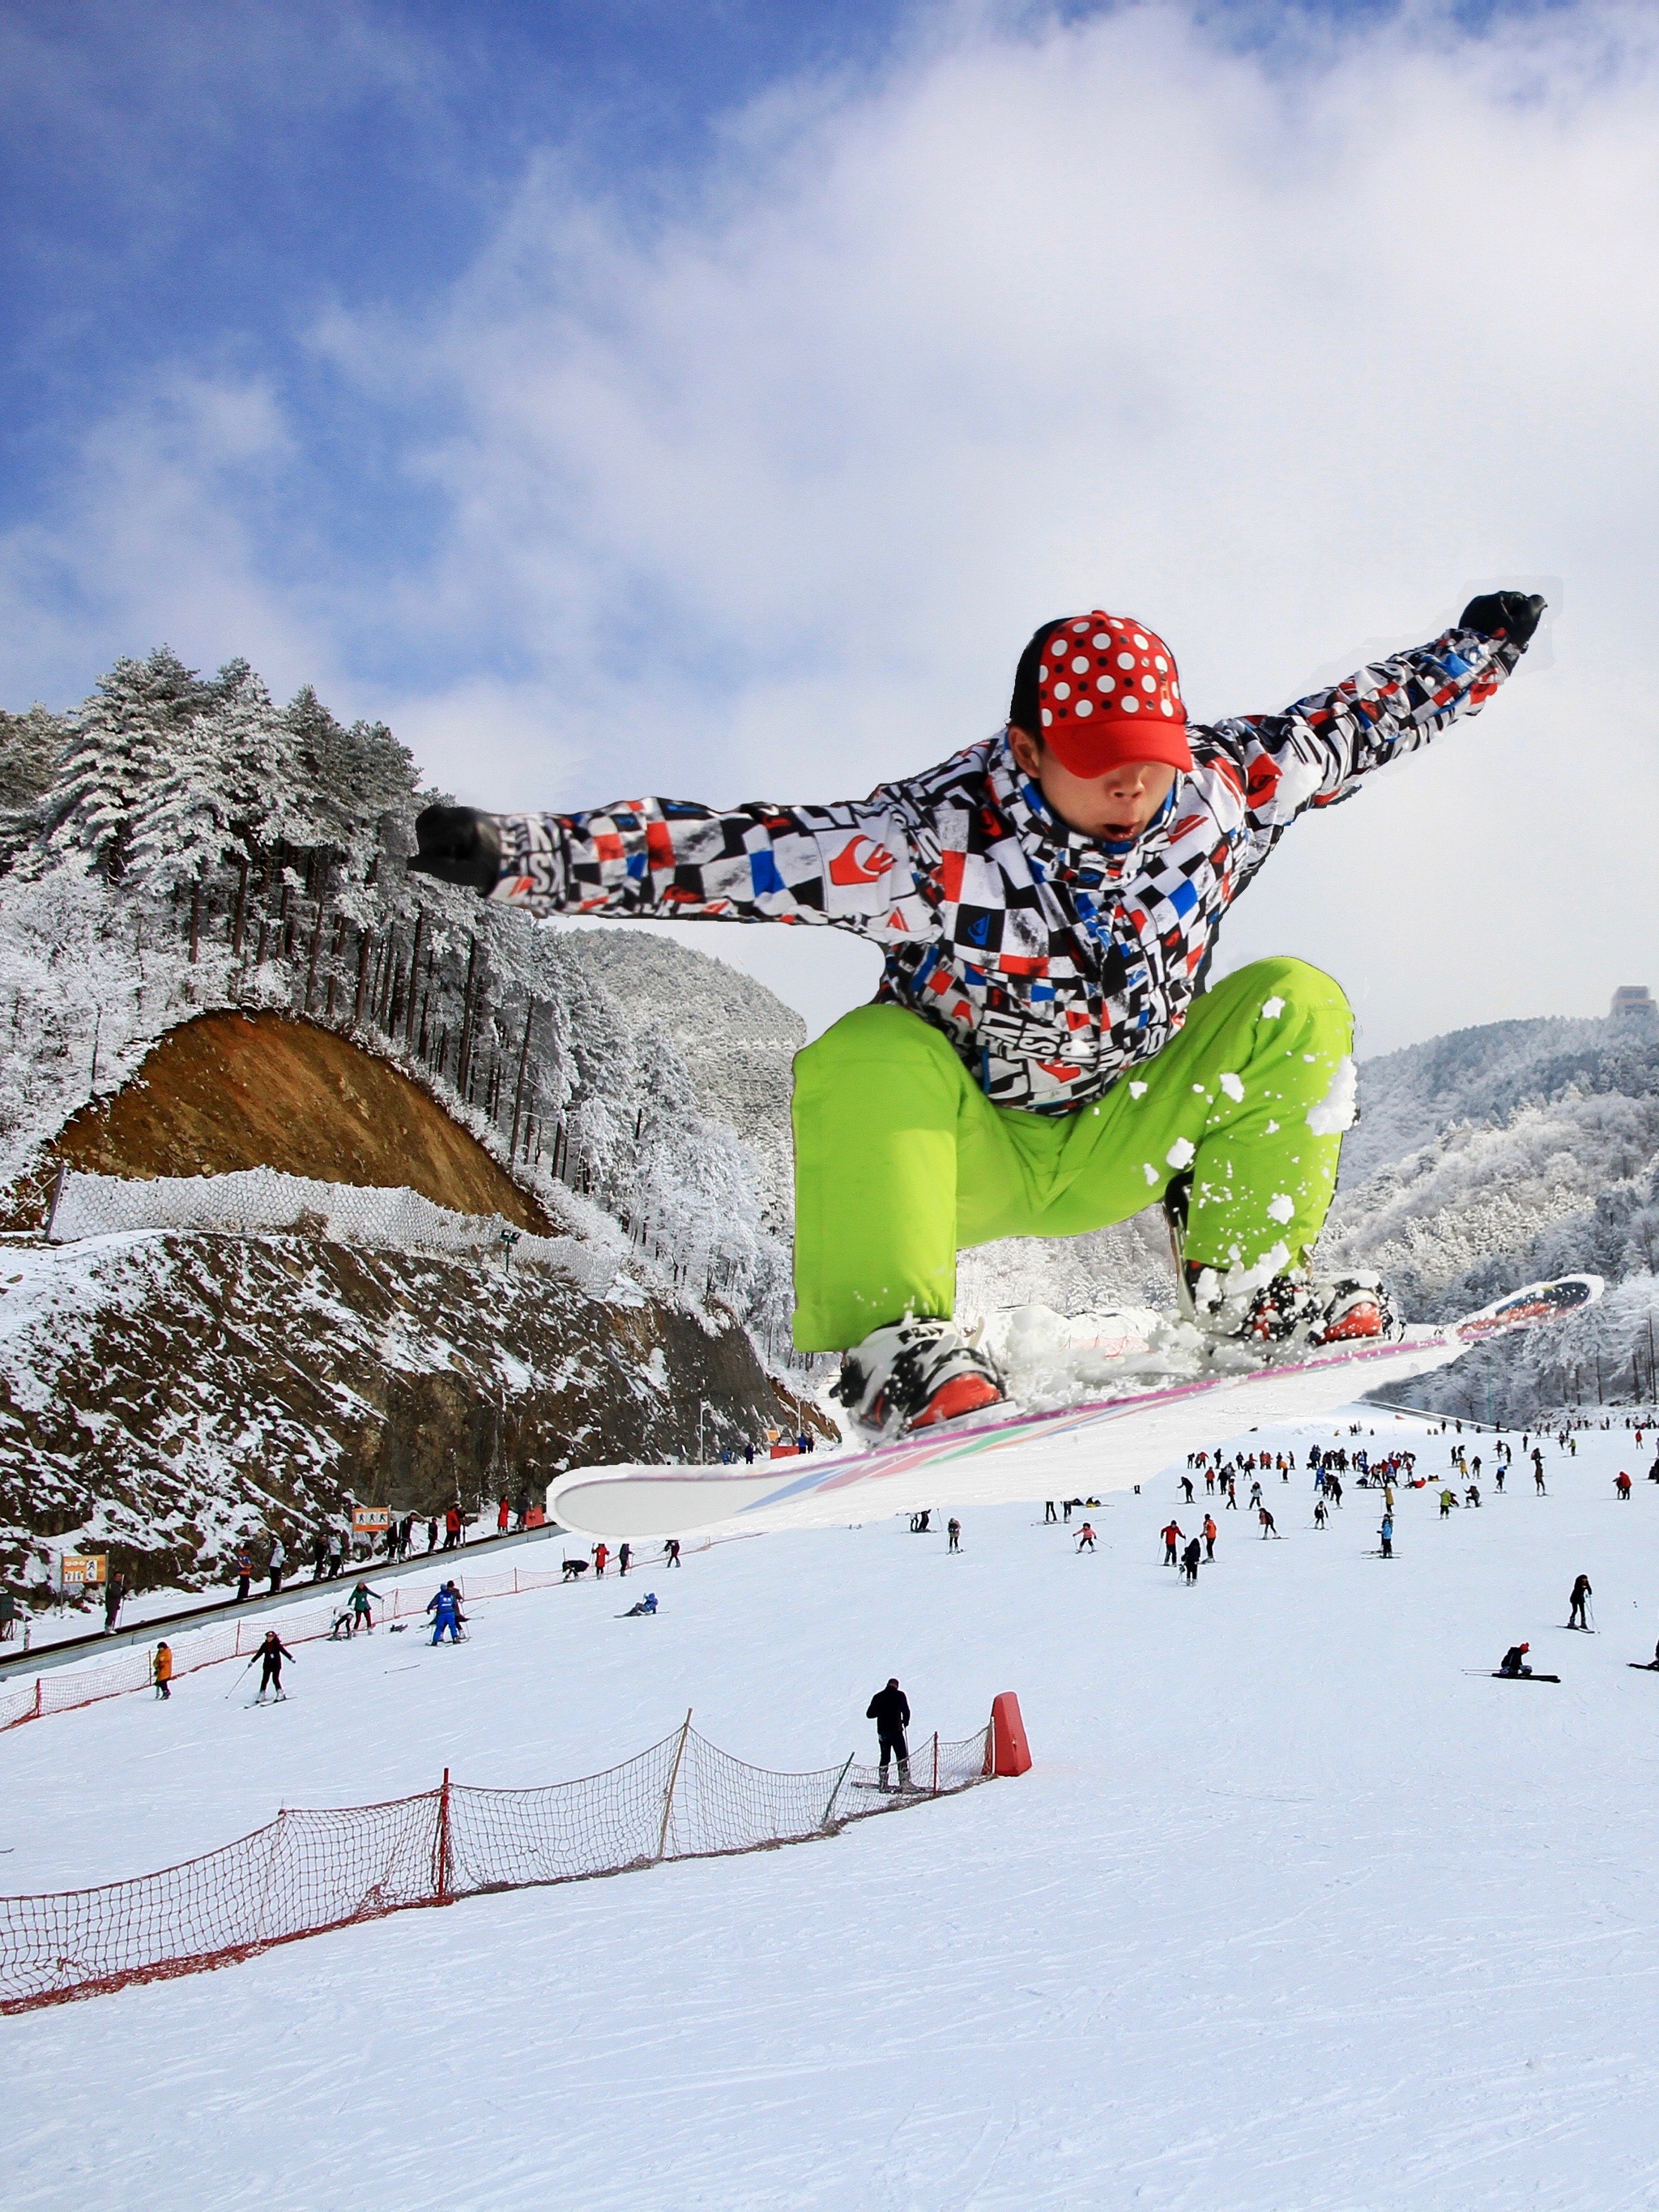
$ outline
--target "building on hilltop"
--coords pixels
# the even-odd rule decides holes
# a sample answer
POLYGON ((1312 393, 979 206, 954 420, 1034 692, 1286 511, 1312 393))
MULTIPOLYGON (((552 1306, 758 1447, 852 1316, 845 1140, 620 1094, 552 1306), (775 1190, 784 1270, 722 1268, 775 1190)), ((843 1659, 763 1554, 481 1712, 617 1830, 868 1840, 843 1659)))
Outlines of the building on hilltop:
POLYGON ((1653 1017, 1659 1013, 1649 988, 1644 985, 1620 986, 1613 993, 1610 1010, 1611 1018, 1632 1017, 1653 1017))

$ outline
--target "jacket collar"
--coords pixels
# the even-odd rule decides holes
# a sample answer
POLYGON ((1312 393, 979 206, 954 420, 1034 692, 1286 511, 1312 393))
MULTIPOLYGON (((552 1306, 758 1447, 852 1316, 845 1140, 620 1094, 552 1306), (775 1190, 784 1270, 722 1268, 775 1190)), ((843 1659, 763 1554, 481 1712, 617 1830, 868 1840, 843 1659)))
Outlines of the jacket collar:
POLYGON ((1161 810, 1139 839, 1126 846, 1109 846, 1066 824, 1048 807, 1037 784, 1025 775, 1014 757, 1006 730, 991 744, 987 765, 988 781, 999 811, 1007 818, 1018 841, 1047 872, 1087 884, 1121 882, 1139 873, 1150 856, 1167 848, 1169 829, 1176 816, 1184 779, 1178 779, 1161 810))

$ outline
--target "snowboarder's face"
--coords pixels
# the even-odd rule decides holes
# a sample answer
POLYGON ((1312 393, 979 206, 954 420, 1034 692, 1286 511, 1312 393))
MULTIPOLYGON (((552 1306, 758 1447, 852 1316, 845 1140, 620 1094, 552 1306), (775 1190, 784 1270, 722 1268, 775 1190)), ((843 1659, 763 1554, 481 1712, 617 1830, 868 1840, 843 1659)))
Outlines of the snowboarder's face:
POLYGON ((1164 763, 1123 763, 1094 778, 1080 776, 1066 769, 1050 750, 1018 726, 1010 726, 1010 740, 1019 767, 1036 781, 1050 810, 1075 831, 1115 842, 1127 842, 1139 836, 1150 824, 1172 789, 1178 771, 1164 763))

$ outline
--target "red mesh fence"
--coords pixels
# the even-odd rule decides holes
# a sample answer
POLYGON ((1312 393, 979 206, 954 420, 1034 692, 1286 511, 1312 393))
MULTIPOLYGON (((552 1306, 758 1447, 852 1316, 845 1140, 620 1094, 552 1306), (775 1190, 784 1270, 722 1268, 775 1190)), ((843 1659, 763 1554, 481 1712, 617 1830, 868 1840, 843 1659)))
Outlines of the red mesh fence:
POLYGON ((288 1811, 240 1841, 158 1873, 85 1890, 0 1899, 0 2012, 13 2012, 228 1963, 280 1942, 412 1907, 446 1904, 469 1894, 577 1880, 675 1859, 738 1853, 832 1833, 848 1820, 969 1786, 990 1771, 989 1729, 956 1742, 925 1738, 912 1756, 909 1791, 883 1794, 873 1771, 852 1762, 805 1774, 757 1769, 719 1749, 684 1728, 636 1757, 600 1774, 546 1788, 517 1790, 451 1786, 379 1806, 327 1811, 288 1811))

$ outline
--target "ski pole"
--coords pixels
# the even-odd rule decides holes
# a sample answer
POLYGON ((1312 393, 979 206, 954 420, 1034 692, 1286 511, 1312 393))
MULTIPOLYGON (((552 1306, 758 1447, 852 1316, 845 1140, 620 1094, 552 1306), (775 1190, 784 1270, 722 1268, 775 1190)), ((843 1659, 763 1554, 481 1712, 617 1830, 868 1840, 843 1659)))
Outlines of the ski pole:
POLYGON ((226 1702, 234 1693, 247 1674, 258 1661, 261 1655, 256 1652, 239 1675, 234 1680, 230 1687, 225 1694, 226 1702))

